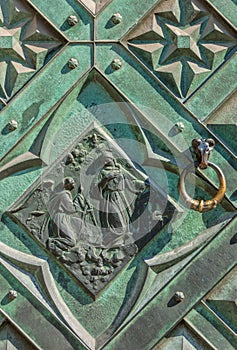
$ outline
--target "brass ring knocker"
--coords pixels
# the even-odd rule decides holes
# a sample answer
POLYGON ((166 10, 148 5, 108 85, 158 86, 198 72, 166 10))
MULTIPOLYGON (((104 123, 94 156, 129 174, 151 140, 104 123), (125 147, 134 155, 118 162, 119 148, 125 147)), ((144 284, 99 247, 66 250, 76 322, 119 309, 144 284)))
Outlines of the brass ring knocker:
POLYGON ((226 182, 225 177, 223 173, 219 167, 213 163, 209 162, 208 160, 210 152, 213 148, 215 143, 212 139, 202 140, 196 139, 191 142, 196 155, 198 161, 197 166, 204 170, 208 165, 215 171, 218 176, 219 182, 219 187, 215 196, 210 199, 205 201, 202 199, 200 200, 191 198, 186 191, 185 184, 185 179, 191 168, 193 168, 193 164, 191 164, 185 168, 181 174, 178 187, 180 196, 186 205, 192 209, 201 212, 209 211, 215 208, 220 203, 224 196, 226 191, 226 182))

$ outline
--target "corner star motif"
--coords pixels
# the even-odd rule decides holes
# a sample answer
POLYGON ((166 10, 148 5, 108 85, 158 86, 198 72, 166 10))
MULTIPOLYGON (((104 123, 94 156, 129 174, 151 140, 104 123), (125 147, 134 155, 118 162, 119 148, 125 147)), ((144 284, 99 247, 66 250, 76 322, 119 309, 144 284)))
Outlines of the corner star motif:
POLYGON ((15 5, 14 1, 9 0, 6 5, 0 5, 0 98, 7 100, 23 85, 31 78, 31 76, 43 66, 47 55, 51 50, 59 47, 62 43, 60 40, 60 35, 54 31, 54 29, 43 26, 41 17, 36 13, 26 4, 19 4, 15 5))
POLYGON ((182 7, 177 0, 168 0, 158 4, 154 10, 147 18, 142 27, 138 22, 137 27, 133 28, 127 37, 127 42, 128 46, 149 68, 153 70, 160 79, 171 90, 179 97, 185 97, 197 88, 226 58, 229 52, 233 53, 237 41, 231 33, 227 25, 225 26, 216 22, 215 17, 206 6, 195 1, 195 5, 192 0, 187 0, 187 6, 182 7))

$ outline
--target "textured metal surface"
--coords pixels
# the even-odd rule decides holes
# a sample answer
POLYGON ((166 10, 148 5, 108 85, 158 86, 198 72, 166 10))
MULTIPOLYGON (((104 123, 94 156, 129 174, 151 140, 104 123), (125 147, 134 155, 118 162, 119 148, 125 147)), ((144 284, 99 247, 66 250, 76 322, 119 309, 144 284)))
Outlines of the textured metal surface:
MULTIPOLYGON (((53 4, 42 0, 1 0, 0 5, 0 160, 0 216, 0 261, 0 347, 18 349, 139 349, 143 350, 160 349, 236 349, 236 268, 237 226, 235 217, 237 202, 236 171, 236 42, 236 5, 235 1, 205 0, 148 0, 144 2, 136 0, 55 0, 53 4), (102 126, 104 133, 142 175, 149 180, 158 195, 155 204, 165 199, 166 211, 161 211, 149 202, 150 224, 141 226, 138 239, 139 253, 127 261, 94 301, 88 288, 79 283, 66 264, 49 252, 36 234, 30 233, 24 220, 15 222, 6 213, 30 193, 34 185, 42 182, 42 172, 53 167, 93 122, 102 126), (187 208, 179 197, 177 186, 180 174, 194 159, 190 145, 193 138, 214 139, 215 145, 211 159, 223 172, 226 179, 226 193, 220 204, 209 212, 198 213, 187 208)), ((216 195, 219 183, 215 172, 208 169, 186 176, 187 193, 193 198, 208 200, 216 195)))

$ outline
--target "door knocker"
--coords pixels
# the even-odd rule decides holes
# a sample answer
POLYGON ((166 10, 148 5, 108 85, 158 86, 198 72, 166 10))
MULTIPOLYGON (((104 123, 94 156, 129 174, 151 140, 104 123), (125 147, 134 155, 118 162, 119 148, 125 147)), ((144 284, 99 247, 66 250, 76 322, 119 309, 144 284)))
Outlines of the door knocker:
POLYGON ((193 163, 196 168, 205 169, 209 166, 215 171, 218 177, 219 181, 219 187, 214 197, 206 201, 202 199, 200 200, 191 198, 186 191, 185 184, 185 180, 187 175, 193 167, 193 164, 191 164, 185 168, 181 174, 178 187, 179 189, 179 193, 182 199, 186 205, 192 209, 200 212, 204 212, 209 211, 215 208, 220 203, 224 196, 226 191, 226 182, 224 174, 218 166, 208 161, 210 152, 214 148, 215 142, 213 139, 193 139, 192 142, 192 146, 196 156, 197 162, 193 163))

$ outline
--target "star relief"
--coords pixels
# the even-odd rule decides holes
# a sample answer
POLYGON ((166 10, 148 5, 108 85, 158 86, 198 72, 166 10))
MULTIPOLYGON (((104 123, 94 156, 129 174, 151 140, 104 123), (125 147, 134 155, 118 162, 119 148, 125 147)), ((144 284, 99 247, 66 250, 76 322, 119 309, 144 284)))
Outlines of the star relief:
POLYGON ((200 30, 200 25, 193 26, 187 29, 180 29, 175 26, 167 24, 166 26, 168 35, 171 38, 168 42, 167 49, 164 53, 164 57, 161 58, 161 63, 163 64, 170 60, 181 61, 185 56, 197 61, 201 63, 202 59, 200 49, 197 42, 199 36, 200 30))
POLYGON ((200 4, 196 1, 189 0, 187 6, 183 7, 175 0, 167 0, 169 1, 159 3, 153 11, 142 23, 138 23, 136 27, 129 33, 125 39, 129 49, 144 62, 173 93, 181 98, 187 97, 217 69, 233 52, 237 41, 232 34, 231 30, 225 22, 221 23, 217 22, 214 10, 210 14, 209 9, 200 4))
POLYGON ((20 45, 20 41, 21 27, 15 27, 17 28, 8 29, 4 28, 0 28, 0 43, 1 55, 9 54, 14 57, 14 54, 16 57, 16 55, 24 60, 26 60, 26 59, 22 46, 20 45))
POLYGON ((63 44, 64 39, 42 19, 40 15, 33 10, 30 6, 24 3, 19 3, 12 0, 5 5, 0 5, 0 67, 1 71, 0 76, 0 96, 3 100, 7 100, 33 76, 46 62, 49 53, 56 51, 63 44))

